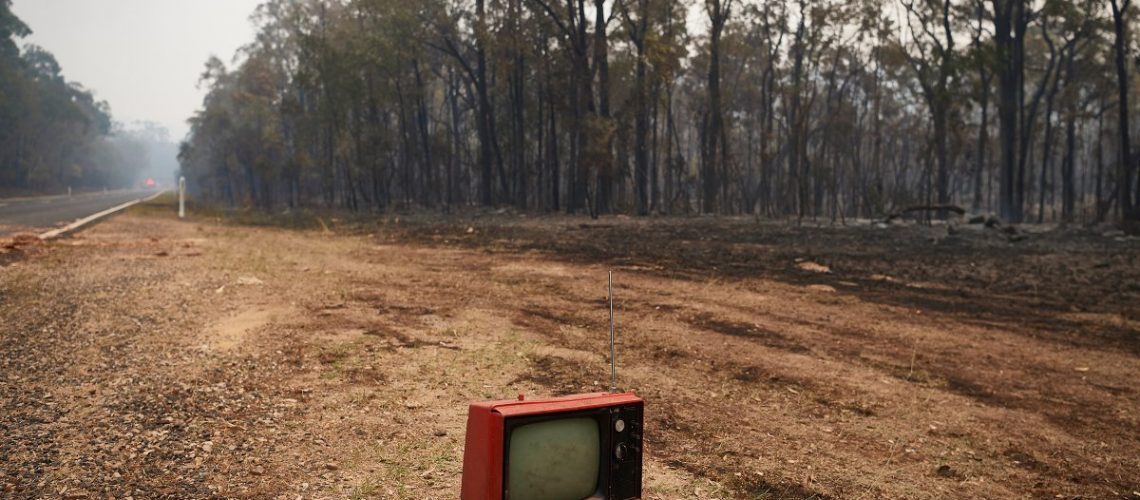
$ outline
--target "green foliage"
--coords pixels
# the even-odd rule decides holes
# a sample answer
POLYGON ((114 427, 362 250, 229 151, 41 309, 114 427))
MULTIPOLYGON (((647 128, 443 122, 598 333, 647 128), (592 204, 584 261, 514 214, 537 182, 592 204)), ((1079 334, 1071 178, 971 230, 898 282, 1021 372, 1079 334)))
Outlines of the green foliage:
POLYGON ((69 187, 116 187, 128 185, 135 180, 135 173, 144 166, 147 154, 126 137, 114 137, 109 105, 95 97, 80 85, 66 80, 60 65, 53 55, 41 47, 29 45, 21 52, 15 41, 31 33, 30 29, 11 13, 9 0, 0 0, 0 123, 4 124, 0 129, 0 187, 28 191, 57 191, 69 187))
POLYGON ((32 33, 26 24, 11 12, 11 0, 0 0, 0 58, 13 58, 17 56, 19 51, 14 39, 26 37, 32 33))

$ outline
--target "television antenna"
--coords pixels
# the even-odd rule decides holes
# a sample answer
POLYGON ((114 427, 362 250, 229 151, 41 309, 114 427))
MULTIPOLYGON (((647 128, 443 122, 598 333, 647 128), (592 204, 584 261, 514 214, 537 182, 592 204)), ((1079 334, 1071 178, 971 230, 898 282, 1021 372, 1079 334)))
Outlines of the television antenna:
POLYGON ((610 393, 617 393, 616 358, 615 351, 615 328, 614 317, 613 298, 612 271, 608 271, 608 290, 609 308, 610 330, 610 338, 609 336, 610 346, 611 374, 611 382, 610 393))

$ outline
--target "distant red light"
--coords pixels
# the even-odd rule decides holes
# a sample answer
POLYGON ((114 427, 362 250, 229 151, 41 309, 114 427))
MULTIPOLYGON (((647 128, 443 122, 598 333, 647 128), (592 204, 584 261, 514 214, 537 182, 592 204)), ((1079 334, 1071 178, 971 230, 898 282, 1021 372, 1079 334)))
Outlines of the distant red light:
POLYGON ((153 178, 149 178, 145 180, 145 185, 148 187, 152 187, 156 186, 156 182, 153 178))

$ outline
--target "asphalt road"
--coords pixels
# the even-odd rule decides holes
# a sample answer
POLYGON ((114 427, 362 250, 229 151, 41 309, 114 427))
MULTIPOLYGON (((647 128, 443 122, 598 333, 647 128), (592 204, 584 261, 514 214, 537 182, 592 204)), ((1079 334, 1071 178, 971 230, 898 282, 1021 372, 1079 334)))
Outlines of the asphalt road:
POLYGON ((114 191, 106 193, 92 193, 70 196, 53 196, 33 198, 7 199, 0 199, 0 236, 9 236, 16 233, 25 232, 38 233, 51 229, 60 224, 71 222, 119 205, 154 194, 158 190, 132 190, 128 191, 114 191))

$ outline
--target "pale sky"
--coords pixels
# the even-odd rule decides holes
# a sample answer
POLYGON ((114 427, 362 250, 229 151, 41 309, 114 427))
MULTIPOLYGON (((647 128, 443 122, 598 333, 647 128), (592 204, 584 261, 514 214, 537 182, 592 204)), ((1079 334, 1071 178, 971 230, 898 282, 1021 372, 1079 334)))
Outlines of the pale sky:
POLYGON ((228 64, 239 47, 252 41, 255 32, 248 19, 261 0, 13 0, 12 10, 35 32, 21 42, 38 44, 56 56, 67 79, 81 83, 100 99, 110 102, 113 118, 119 122, 154 121, 168 128, 174 141, 180 141, 189 130, 186 121, 201 104, 204 92, 196 86, 208 56, 216 55, 228 64))

